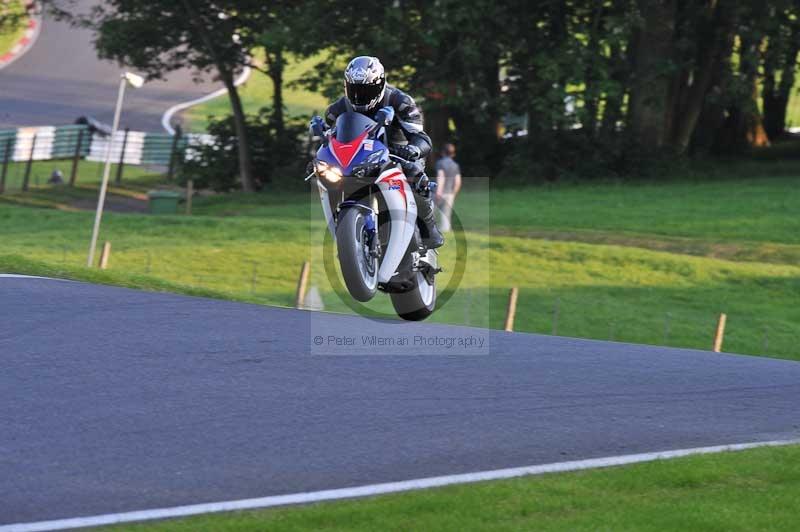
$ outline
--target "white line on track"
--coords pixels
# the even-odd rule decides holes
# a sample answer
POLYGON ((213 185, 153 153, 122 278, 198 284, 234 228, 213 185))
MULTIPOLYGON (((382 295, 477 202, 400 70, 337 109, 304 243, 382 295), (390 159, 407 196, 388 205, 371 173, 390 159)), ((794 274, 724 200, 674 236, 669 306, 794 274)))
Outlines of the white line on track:
POLYGON ((46 521, 0 525, 0 532, 37 532, 108 525, 138 521, 183 517, 201 514, 253 509, 363 497, 474 482, 506 479, 524 476, 618 466, 696 455, 745 450, 761 447, 771 447, 800 444, 800 439, 793 439, 714 446, 625 455, 478 472, 426 478, 345 488, 218 502, 81 517, 46 521))
POLYGON ((55 280, 62 281, 66 281, 66 279, 50 278, 51 277, 36 276, 16 274, 0 274, 0 278, 6 278, 39 279, 55 280))
MULTIPOLYGON (((220 96, 228 92, 224 87, 211 93, 196 99, 174 105, 165 112, 162 117, 162 126, 170 135, 174 135, 175 131, 171 124, 172 117, 177 113, 195 105, 200 104, 220 96)), ((252 71, 251 67, 245 67, 239 77, 234 81, 234 85, 238 87, 247 81, 252 71)))

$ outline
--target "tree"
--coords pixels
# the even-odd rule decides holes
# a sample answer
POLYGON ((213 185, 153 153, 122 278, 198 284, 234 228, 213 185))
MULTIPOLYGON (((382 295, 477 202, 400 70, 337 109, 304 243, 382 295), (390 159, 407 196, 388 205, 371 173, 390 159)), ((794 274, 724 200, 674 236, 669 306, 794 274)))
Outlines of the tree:
POLYGON ((791 0, 783 6, 771 7, 766 49, 763 62, 764 80, 762 96, 763 102, 764 126, 766 133, 772 141, 778 138, 785 132, 788 101, 795 83, 800 47, 800 1, 791 0))
POLYGON ((672 57, 677 5, 675 0, 638 0, 641 21, 631 44, 633 51, 633 68, 628 125, 631 136, 646 151, 655 151, 663 148, 667 141, 667 129, 669 114, 667 103, 671 80, 670 61, 672 57))
POLYGON ((244 110, 234 82, 237 70, 250 63, 249 52, 251 43, 240 38, 241 21, 237 13, 257 5, 240 0, 215 1, 207 0, 108 0, 95 6, 89 16, 80 21, 96 30, 95 44, 100 57, 115 60, 133 67, 144 73, 150 78, 163 78, 168 72, 182 68, 192 68, 199 73, 215 72, 217 78, 224 84, 229 97, 238 143, 238 156, 242 190, 254 191, 258 179, 253 174, 244 110))
POLYGON ((21 25, 25 18, 36 6, 32 3, 23 5, 15 2, 3 2, 0 6, 0 34, 14 31, 21 25))

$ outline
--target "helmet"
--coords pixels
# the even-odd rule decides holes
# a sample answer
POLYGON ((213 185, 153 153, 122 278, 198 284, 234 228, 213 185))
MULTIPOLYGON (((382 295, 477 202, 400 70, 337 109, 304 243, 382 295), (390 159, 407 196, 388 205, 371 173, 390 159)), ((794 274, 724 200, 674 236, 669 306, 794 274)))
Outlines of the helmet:
POLYGON ((360 56, 351 60, 346 69, 344 75, 345 95, 356 112, 369 112, 377 108, 383 98, 385 90, 385 76, 384 67, 376 57, 360 56))

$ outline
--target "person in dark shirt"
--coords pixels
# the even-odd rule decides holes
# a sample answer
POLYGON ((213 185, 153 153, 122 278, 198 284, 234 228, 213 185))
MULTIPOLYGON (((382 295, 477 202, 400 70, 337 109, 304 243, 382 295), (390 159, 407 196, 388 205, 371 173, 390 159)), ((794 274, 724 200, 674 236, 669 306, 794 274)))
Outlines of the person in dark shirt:
POLYGON ((442 231, 446 232, 451 230, 451 219, 452 211, 455 199, 461 188, 462 180, 460 167, 454 159, 456 153, 455 146, 451 143, 446 143, 442 151, 442 155, 436 164, 437 177, 436 198, 437 202, 440 206, 441 216, 441 220, 440 227, 442 231))

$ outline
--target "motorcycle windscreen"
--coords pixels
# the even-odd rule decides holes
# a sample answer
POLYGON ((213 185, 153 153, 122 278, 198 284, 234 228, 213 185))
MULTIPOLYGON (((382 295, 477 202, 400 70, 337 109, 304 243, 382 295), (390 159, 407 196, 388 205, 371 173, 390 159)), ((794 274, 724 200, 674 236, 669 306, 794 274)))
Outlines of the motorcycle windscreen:
POLYGON ((346 112, 338 117, 335 124, 335 136, 338 141, 344 143, 353 141, 363 134, 367 130, 375 126, 375 122, 363 114, 352 112, 346 112))

